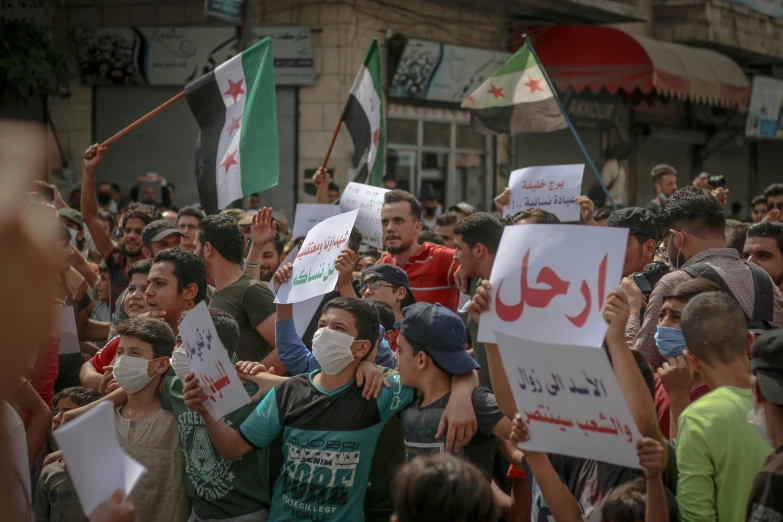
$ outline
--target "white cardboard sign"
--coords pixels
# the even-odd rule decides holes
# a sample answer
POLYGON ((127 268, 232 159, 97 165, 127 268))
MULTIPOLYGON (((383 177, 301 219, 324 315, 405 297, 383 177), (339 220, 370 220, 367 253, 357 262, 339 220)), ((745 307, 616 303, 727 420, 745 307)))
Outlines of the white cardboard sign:
POLYGON ((293 266, 291 279, 280 287, 274 303, 285 304, 298 303, 334 290, 339 274, 335 268, 335 263, 342 250, 348 248, 349 239, 359 211, 354 210, 330 218, 318 224, 308 232, 302 247, 296 256, 293 266))
POLYGON ((225 348, 219 338, 206 304, 202 302, 189 312, 180 323, 179 327, 184 349, 187 355, 190 370, 199 379, 201 387, 209 398, 203 403, 213 419, 219 419, 251 402, 251 399, 240 380, 225 348))
POLYGON ((342 212, 341 208, 337 205, 327 204, 311 204, 301 203, 296 205, 295 217, 292 236, 295 238, 306 234, 317 224, 331 217, 338 215, 342 212))
POLYGON ((582 347, 557 344, 549 344, 521 339, 497 331, 498 347, 519 414, 527 426, 530 440, 518 446, 524 450, 547 452, 602 461, 626 467, 641 469, 636 446, 641 437, 604 350, 586 350, 582 347))
POLYGON ((55 306, 55 326, 54 335, 60 339, 58 353, 61 355, 76 353, 81 353, 80 345, 73 307, 55 306))
POLYGON ((499 331, 536 341, 594 347, 601 346, 607 327, 601 313, 605 298, 620 283, 627 243, 628 229, 619 228, 537 224, 505 227, 490 277, 490 310, 482 315, 477 340, 484 342, 495 342, 494 332, 499 331))
POLYGON ((340 207, 344 213, 358 208, 359 214, 355 224, 363 236, 363 242, 377 249, 383 249, 383 235, 381 223, 381 210, 385 194, 390 190, 377 187, 351 182, 346 188, 341 196, 340 207))
POLYGON ((123 490, 126 499, 135 486, 147 472, 147 468, 124 452, 118 441, 115 426, 114 410, 110 402, 102 402, 87 412, 55 430, 54 435, 67 463, 68 471, 85 514, 89 517, 100 504, 110 498, 117 489, 123 490))
POLYGON ((511 191, 511 203, 503 209, 503 217, 511 216, 522 210, 530 208, 539 208, 550 212, 557 216, 562 222, 574 222, 579 221, 580 217, 579 205, 574 201, 581 193, 584 164, 562 165, 529 167, 513 171, 509 179, 509 187, 511 191))
MULTIPOLYGON (((293 317, 296 331, 300 338, 303 337, 319 305, 322 300, 322 296, 316 296, 293 305, 293 317)), ((294 247, 285 258, 282 265, 293 263, 299 251, 299 247, 294 247)), ((275 294, 274 281, 270 280, 267 287, 275 294)))

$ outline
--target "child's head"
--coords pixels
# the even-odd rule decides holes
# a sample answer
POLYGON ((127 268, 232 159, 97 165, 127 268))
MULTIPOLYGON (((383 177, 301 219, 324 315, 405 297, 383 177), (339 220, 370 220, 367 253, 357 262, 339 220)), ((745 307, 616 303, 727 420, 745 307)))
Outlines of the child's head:
POLYGON ((176 341, 174 333, 165 322, 148 317, 137 317, 121 322, 118 327, 118 332, 120 340, 117 352, 118 358, 113 371, 115 378, 120 386, 129 394, 134 394, 148 386, 157 384, 155 377, 164 375, 170 366, 170 359, 176 341))
POLYGON ((103 262, 99 267, 99 279, 96 284, 97 298, 98 300, 107 304, 110 304, 110 300, 111 296, 110 291, 110 281, 108 268, 103 262))
MULTIPOLYGON (((644 477, 639 477, 622 485, 612 491, 606 498, 601 511, 601 522, 645 522, 645 516, 647 496, 646 491, 646 483, 644 477)), ((666 489, 667 509, 669 513, 669 522, 679 522, 680 518, 679 511, 675 497, 666 489)))
POLYGON ((134 318, 148 311, 148 307, 145 294, 148 285, 147 278, 153 262, 150 258, 133 263, 128 270, 128 275, 129 283, 124 300, 124 304, 125 310, 129 318, 134 318))
POLYGON ((396 354, 400 378, 403 385, 416 387, 424 380, 429 380, 435 371, 451 375, 460 375, 476 370, 479 366, 466 350, 466 332, 462 320, 454 313, 438 304, 416 303, 403 310, 404 319, 400 328, 396 354))
POLYGON ((385 302, 381 301, 371 301, 375 306, 379 317, 380 325, 383 329, 383 337, 387 342, 391 343, 394 337, 394 333, 395 314, 393 308, 385 302))
POLYGON ((100 393, 96 391, 80 386, 66 388, 54 395, 52 403, 53 422, 52 427, 53 430, 59 427, 62 421, 62 414, 68 411, 87 405, 100 399, 100 393))
POLYGON ((490 484, 480 470, 470 463, 447 454, 439 454, 434 456, 418 457, 408 462, 399 470, 393 482, 394 522, 495 522, 500 516, 493 500, 490 484))
POLYGON ((357 368, 360 362, 369 358, 375 351, 380 332, 380 325, 376 308, 370 301, 354 298, 339 297, 328 302, 323 308, 318 324, 318 329, 313 338, 313 354, 326 375, 335 375, 350 367, 357 368))

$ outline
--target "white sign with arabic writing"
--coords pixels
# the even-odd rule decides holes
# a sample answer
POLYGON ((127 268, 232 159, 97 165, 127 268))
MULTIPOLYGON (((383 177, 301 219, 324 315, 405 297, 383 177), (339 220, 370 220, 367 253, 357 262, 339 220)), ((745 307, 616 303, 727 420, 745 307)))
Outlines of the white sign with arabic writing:
POLYGON ((340 199, 340 207, 344 213, 358 208, 359 214, 355 224, 363 236, 363 242, 377 249, 383 248, 383 235, 381 223, 381 209, 385 195, 389 190, 377 187, 351 182, 347 186, 340 199))
POLYGON ((641 436, 627 405, 607 356, 604 350, 586 350, 578 346, 544 343, 521 339, 497 331, 498 347, 519 414, 528 427, 530 441, 518 445, 523 450, 546 452, 602 461, 630 468, 640 468, 636 445, 641 436))
POLYGON ((180 333, 190 369, 200 381, 200 385, 209 398, 203 403, 213 419, 219 419, 249 403, 251 399, 240 380, 225 348, 219 338, 206 304, 202 302, 189 312, 179 324, 180 333))
POLYGON ((301 203, 296 205, 293 233, 294 238, 305 235, 317 224, 331 217, 338 215, 342 212, 338 205, 328 204, 313 204, 301 203))
POLYGON ((285 304, 296 303, 331 292, 335 288, 339 275, 334 265, 341 251, 348 248, 350 235, 360 210, 355 210, 347 213, 340 214, 317 224, 308 233, 302 246, 294 261, 291 279, 280 287, 274 303, 285 304))
POLYGON ((509 179, 509 187, 511 191, 511 203, 503 209, 503 217, 511 216, 522 210, 530 208, 538 208, 553 213, 563 222, 572 222, 579 221, 580 215, 579 206, 574 200, 580 195, 584 168, 584 163, 573 165, 564 165, 529 167, 513 171, 509 179))
MULTIPOLYGON (((296 331, 300 338, 304 337, 306 331, 322 300, 322 296, 316 296, 304 301, 298 302, 293 305, 293 317, 296 331)), ((293 262, 298 254, 299 248, 295 246, 286 257, 281 265, 286 265, 293 262)), ((274 278, 268 282, 268 288, 275 294, 274 282, 274 278)))
POLYGON ((619 228, 537 224, 505 227, 490 277, 491 309, 482 315, 477 340, 484 342, 495 342, 494 331, 523 336, 534 341, 594 347, 601 347, 607 327, 601 313, 605 298, 620 283, 627 243, 628 229, 619 228))

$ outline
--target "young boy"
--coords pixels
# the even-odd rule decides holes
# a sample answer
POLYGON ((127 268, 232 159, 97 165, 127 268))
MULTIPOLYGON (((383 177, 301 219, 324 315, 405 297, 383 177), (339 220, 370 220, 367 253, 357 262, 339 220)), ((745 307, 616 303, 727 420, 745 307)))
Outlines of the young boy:
MULTIPOLYGON (((34 513, 36 522, 74 522, 87 521, 65 465, 65 460, 61 458, 44 468, 38 481, 34 503, 34 513)), ((82 387, 72 387, 64 390, 55 395, 53 399, 53 408, 55 415, 52 422, 52 428, 56 429, 60 426, 58 413, 90 404, 100 398, 98 392, 82 387)))
MULTIPOLYGON (((161 391, 161 404, 164 409, 175 413, 183 457, 182 482, 192 503, 192 511, 189 522, 204 522, 226 519, 239 519, 243 522, 266 522, 270 507, 269 469, 269 457, 267 449, 254 449, 238 460, 224 460, 215 445, 211 442, 201 415, 185 406, 183 395, 184 381, 178 377, 169 377, 164 378, 161 391)), ((210 308, 209 312, 220 340, 229 353, 234 353, 240 334, 238 323, 230 314, 222 310, 210 308)), ((260 373, 254 376, 241 375, 251 380, 244 383, 245 389, 251 397, 259 393, 259 384, 264 387, 262 394, 286 379, 266 373, 260 373)), ((223 420, 228 426, 238 427, 250 416, 258 404, 258 398, 245 406, 225 416, 223 420)), ((173 354, 175 369, 179 375, 183 371, 187 373, 187 360, 185 355, 184 367, 177 368, 179 347, 173 354)))
MULTIPOLYGON (((111 372, 119 343, 119 335, 108 342, 91 360, 84 363, 80 372, 80 379, 82 386, 98 391, 103 395, 115 389, 112 385, 113 376, 111 372)), ((147 278, 153 263, 151 259, 145 259, 131 265, 128 272, 129 285, 125 294, 124 307, 129 318, 134 318, 149 311, 145 296, 147 285, 147 278)))
POLYGON ((118 327, 120 340, 117 352, 118 358, 113 370, 117 383, 127 394, 127 403, 115 410, 115 425, 121 447, 131 456, 147 468, 147 473, 133 491, 132 497, 137 511, 137 520, 153 522, 185 522, 189 512, 189 502, 182 485, 181 472, 182 461, 176 419, 173 413, 161 409, 159 390, 163 377, 169 369, 172 352, 175 345, 175 335, 167 323, 148 317, 137 317, 123 322, 118 327))

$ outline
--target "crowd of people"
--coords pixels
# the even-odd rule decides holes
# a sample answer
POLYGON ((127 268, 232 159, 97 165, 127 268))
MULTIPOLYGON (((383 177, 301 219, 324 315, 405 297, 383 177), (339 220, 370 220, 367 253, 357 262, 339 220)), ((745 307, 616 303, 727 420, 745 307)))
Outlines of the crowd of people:
MULTIPOLYGON (((23 371, 2 383, 4 414, 0 439, 8 520, 188 522, 351 521, 575 522, 783 521, 783 299, 783 184, 771 186, 751 204, 753 224, 740 229, 726 218, 727 191, 702 177, 680 189, 675 169, 661 164, 651 171, 656 198, 646 206, 605 211, 584 195, 577 199, 583 225, 629 228, 620 286, 606 296, 601 315, 609 325, 603 346, 639 433, 637 470, 591 459, 519 449, 531 436, 516 406, 497 345, 476 340, 482 317, 490 308, 490 277, 505 227, 560 223, 555 215, 534 207, 502 219, 511 190, 497 195, 494 212, 481 212, 465 202, 445 211, 431 192, 418 198, 387 180, 381 215, 384 251, 368 249, 356 227, 335 265, 340 277, 333 291, 324 295, 304 333, 297 333, 293 305, 275 303, 275 293, 293 274, 284 258, 305 239, 291 236, 285 214, 275 219, 262 194, 251 196, 248 210, 233 208, 208 216, 198 207, 174 207, 174 186, 157 178, 163 197, 141 177, 126 201, 117 185, 96 181, 106 149, 95 145, 86 151, 82 189, 66 203, 55 187, 39 181, 34 200, 21 206, 48 224, 51 239, 36 243, 0 222, 4 274, 40 269, 27 289, 12 283, 20 303, 4 317, 48 317, 15 335, 15 324, 3 323, 23 371), (120 491, 86 516, 52 432, 103 402, 112 403, 117 437, 123 450, 148 469, 127 499, 120 491), (203 385, 190 370, 178 327, 183 318, 202 301, 208 304, 212 322, 252 402, 218 420, 205 407, 203 385), (78 349, 66 350, 41 302, 48 308, 65 309, 75 322, 78 349)), ((322 169, 314 176, 319 202, 337 202, 341 192, 322 169)))

